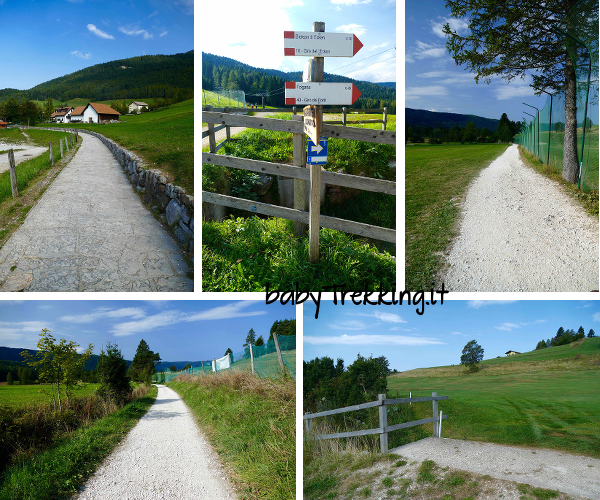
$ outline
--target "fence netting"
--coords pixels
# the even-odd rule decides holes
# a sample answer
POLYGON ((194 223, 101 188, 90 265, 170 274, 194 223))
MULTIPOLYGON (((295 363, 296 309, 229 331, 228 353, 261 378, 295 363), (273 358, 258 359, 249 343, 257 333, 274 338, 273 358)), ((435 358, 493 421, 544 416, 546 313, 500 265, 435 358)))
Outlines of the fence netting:
MULTIPOLYGON (((222 357, 200 362, 195 362, 193 366, 183 370, 172 371, 168 369, 154 374, 153 381, 159 383, 167 383, 176 376, 186 374, 198 376, 216 374, 226 371, 237 371, 252 372, 252 360, 249 345, 241 351, 229 353, 222 357)), ((254 359, 254 374, 262 378, 276 378, 282 375, 282 371, 274 339, 272 338, 261 346, 252 346, 252 355, 254 359)), ((277 336, 285 371, 295 379, 296 375, 296 335, 277 336)))
MULTIPOLYGON (((600 119, 598 109, 598 0, 580 0, 571 10, 567 16, 557 24, 556 30, 560 35, 574 64, 576 76, 577 122, 577 152, 580 169, 579 178, 579 188, 584 191, 598 190, 599 152, 598 132, 600 119)), ((526 150, 535 155, 544 163, 553 167, 557 172, 562 173, 565 121, 565 98, 563 93, 548 95, 545 105, 538 113, 532 108, 525 110, 534 115, 530 120, 525 120, 517 140, 526 150)))
POLYGON ((245 107, 245 92, 242 90, 218 89, 210 91, 211 92, 203 90, 203 106, 210 105, 217 107, 245 107))

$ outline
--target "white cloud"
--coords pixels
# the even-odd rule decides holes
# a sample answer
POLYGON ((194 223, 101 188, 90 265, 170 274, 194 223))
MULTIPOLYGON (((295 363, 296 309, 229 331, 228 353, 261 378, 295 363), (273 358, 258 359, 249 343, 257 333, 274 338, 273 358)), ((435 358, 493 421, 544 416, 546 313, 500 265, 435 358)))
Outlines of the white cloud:
POLYGON ((431 21, 432 33, 441 38, 446 38, 446 36, 442 30, 444 24, 448 23, 451 29, 459 34, 464 34, 468 32, 468 25, 469 27, 468 19, 442 18, 441 17, 441 21, 431 21))
POLYGON ((522 326, 517 324, 505 322, 501 326, 497 327, 495 327, 496 329, 506 331, 511 331, 516 328, 520 328, 522 326))
POLYGON ((600 321, 600 312, 598 312, 593 315, 593 320, 596 321, 600 321))
POLYGON ((357 313, 356 315, 358 316, 373 317, 381 321, 388 323, 408 323, 397 314, 380 311, 376 311, 372 314, 368 313, 357 313))
POLYGON ((335 28, 335 31, 345 33, 352 33, 358 36, 363 34, 367 31, 365 27, 361 25, 353 24, 350 24, 346 25, 342 25, 335 28))
POLYGON ((215 307, 211 309, 195 313, 183 313, 179 311, 166 311, 150 316, 138 318, 133 318, 136 320, 114 325, 111 331, 115 336, 126 336, 149 331, 165 326, 178 324, 184 322, 191 322, 205 320, 212 320, 229 319, 237 317, 249 317, 267 314, 265 310, 259 311, 245 311, 244 309, 252 305, 256 304, 256 301, 242 301, 215 307))
POLYGON ((83 59, 88 59, 91 57, 91 53, 83 54, 76 50, 74 51, 72 51, 71 54, 83 59))
POLYGON ((60 317, 60 320, 71 323, 76 323, 80 324, 87 323, 92 323, 103 318, 116 318, 131 317, 136 319, 145 317, 145 312, 139 308, 128 307, 128 308, 115 309, 113 310, 106 308, 98 308, 95 312, 91 313, 76 315, 69 315, 60 317))
POLYGON ((427 43, 416 40, 416 46, 412 50, 412 56, 416 59, 424 59, 430 57, 441 57, 446 54, 446 47, 432 43, 427 43))
POLYGON ((462 336, 466 337, 467 335, 457 331, 458 332, 451 332, 451 335, 462 336))
POLYGON ((360 321, 354 320, 349 320, 347 321, 342 321, 333 324, 329 324, 329 327, 334 330, 362 330, 367 328, 370 326, 360 321))
POLYGON ((159 33, 159 37, 161 37, 161 38, 166 35, 168 34, 168 30, 167 32, 166 30, 160 34, 159 33))
POLYGON ((114 39, 114 36, 113 36, 102 31, 92 24, 88 24, 87 27, 88 30, 97 36, 101 38, 110 39, 114 39))
POLYGON ((494 89, 493 90, 494 94, 495 93, 497 100, 504 100, 511 99, 517 97, 533 97, 533 90, 530 86, 518 84, 508 84, 494 89))
POLYGON ((448 94, 448 92, 446 88, 440 85, 432 85, 434 86, 413 87, 409 87, 405 89, 405 99, 414 99, 427 96, 444 96, 448 94))
POLYGON ((331 0, 331 3, 335 5, 343 5, 347 6, 351 5, 368 4, 372 2, 372 0, 331 0))
POLYGON ((481 307, 489 305, 506 304, 517 302, 516 300, 472 300, 467 303, 468 307, 478 309, 481 307))
POLYGON ((382 44, 378 45, 371 46, 368 50, 370 50, 374 51, 374 50, 387 47, 390 43, 389 41, 387 42, 383 42, 382 44))
POLYGON ((304 335, 304 342, 313 345, 358 345, 362 346, 373 345, 380 345, 411 346, 437 344, 443 344, 445 343, 432 338, 420 337, 414 337, 395 335, 377 335, 362 334, 358 335, 324 336, 317 337, 304 335))
POLYGON ((141 29, 140 30, 138 26, 128 27, 124 27, 122 26, 118 28, 121 32, 127 35, 132 36, 143 35, 144 39, 152 39, 153 35, 151 34, 146 30, 141 29))

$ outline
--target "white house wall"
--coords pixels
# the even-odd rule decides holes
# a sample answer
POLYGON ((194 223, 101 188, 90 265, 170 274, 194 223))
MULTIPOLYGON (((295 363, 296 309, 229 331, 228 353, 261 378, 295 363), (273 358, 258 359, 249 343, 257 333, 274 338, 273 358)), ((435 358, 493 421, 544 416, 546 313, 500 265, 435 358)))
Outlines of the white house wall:
POLYGON ((98 115, 94 109, 90 106, 89 106, 84 110, 83 117, 83 122, 85 123, 89 123, 90 116, 92 118, 92 122, 94 123, 98 123, 98 115))

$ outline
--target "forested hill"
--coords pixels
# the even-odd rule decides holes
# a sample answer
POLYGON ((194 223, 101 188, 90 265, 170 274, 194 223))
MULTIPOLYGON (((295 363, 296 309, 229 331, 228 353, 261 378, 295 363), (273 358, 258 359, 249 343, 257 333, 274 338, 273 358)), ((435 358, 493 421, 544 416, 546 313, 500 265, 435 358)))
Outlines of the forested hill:
POLYGON ((172 55, 148 55, 112 61, 92 66, 38 85, 28 90, 4 89, 0 90, 0 102, 11 98, 43 101, 50 97, 56 100, 65 101, 74 98, 84 98, 96 101, 115 99, 146 98, 168 98, 177 102, 192 98, 194 85, 194 51, 172 55))
POLYGON ((469 122, 473 121, 476 129, 486 128, 495 131, 497 127, 499 120, 486 118, 473 115, 467 115, 461 114, 436 112, 417 109, 405 108, 405 118, 406 128, 411 126, 415 129, 419 127, 436 128, 441 128, 448 129, 452 127, 457 126, 464 129, 469 122))
MULTIPOLYGON (((206 90, 214 90, 218 88, 236 90, 243 90, 246 94, 246 101, 250 103, 262 104, 262 94, 265 94, 265 105, 284 108, 285 104, 284 85, 286 81, 302 81, 302 71, 284 73, 279 70, 256 68, 233 59, 202 52, 202 88, 206 90)), ((353 107, 365 109, 388 107, 388 113, 395 114, 395 106, 396 94, 395 83, 389 83, 379 84, 356 80, 342 76, 325 73, 324 82, 335 82, 354 83, 359 89, 362 95, 353 107)))

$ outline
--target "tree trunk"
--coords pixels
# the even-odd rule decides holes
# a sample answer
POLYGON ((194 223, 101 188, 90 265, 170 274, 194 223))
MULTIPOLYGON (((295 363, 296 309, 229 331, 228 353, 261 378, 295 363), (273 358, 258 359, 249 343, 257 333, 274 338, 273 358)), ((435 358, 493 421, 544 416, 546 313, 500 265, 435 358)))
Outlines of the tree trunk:
POLYGON ((574 184, 578 184, 579 166, 577 151, 577 108, 576 75, 574 65, 568 52, 566 55, 565 74, 565 85, 564 89, 565 99, 565 124, 564 137, 563 168, 562 175, 563 179, 574 184))

